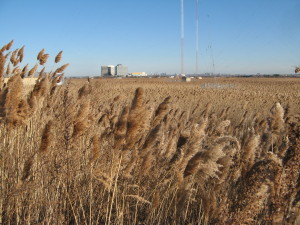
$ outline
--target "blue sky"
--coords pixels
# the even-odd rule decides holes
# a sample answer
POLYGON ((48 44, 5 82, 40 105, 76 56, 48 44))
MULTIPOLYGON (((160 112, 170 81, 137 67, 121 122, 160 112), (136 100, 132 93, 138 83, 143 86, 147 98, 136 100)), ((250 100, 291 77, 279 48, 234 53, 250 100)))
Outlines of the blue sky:
MULTIPOLYGON (((14 39, 16 48, 25 45, 25 62, 33 66, 38 52, 43 48, 52 56, 46 67, 50 69, 54 66, 52 62, 59 50, 64 50, 63 63, 70 63, 66 75, 99 75, 101 65, 114 64, 123 64, 129 66, 129 72, 137 72, 144 71, 148 73, 155 72, 180 73, 180 0, 153 0, 149 1, 127 0, 84 0, 63 1, 53 0, 49 1, 23 0, 0 0, 0 23, 1 29, 0 42, 1 46, 14 39)), ((222 73, 241 73, 245 74, 254 73, 293 73, 293 66, 300 65, 300 0, 199 0, 199 73, 207 72, 222 73)), ((196 0, 185 0, 185 73, 195 73, 195 30, 196 0)))

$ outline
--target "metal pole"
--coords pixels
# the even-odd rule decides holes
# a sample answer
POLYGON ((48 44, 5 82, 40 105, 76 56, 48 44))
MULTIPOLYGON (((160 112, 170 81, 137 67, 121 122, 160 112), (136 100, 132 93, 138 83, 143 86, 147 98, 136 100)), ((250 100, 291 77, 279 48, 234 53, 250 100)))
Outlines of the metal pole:
POLYGON ((199 45, 199 22, 198 7, 198 0, 196 0, 196 75, 198 75, 198 61, 199 45))
POLYGON ((184 0, 181 0, 181 74, 184 74, 184 0))

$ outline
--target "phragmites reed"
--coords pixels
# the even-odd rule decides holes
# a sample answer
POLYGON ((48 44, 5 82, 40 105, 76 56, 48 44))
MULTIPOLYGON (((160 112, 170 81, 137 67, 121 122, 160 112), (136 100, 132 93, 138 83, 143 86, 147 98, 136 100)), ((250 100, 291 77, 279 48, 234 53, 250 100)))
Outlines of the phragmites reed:
POLYGON ((63 51, 60 51, 55 58, 55 63, 57 63, 61 61, 62 57, 62 55, 63 51))
POLYGON ((43 68, 40 72, 38 77, 38 81, 42 79, 43 78, 45 74, 44 75, 45 71, 45 67, 43 67, 43 68))
POLYGON ((14 76, 10 78, 4 91, 2 92, 0 110, 0 114, 5 120, 8 124, 15 126, 25 124, 26 121, 29 115, 30 110, 28 105, 25 99, 24 100, 23 87, 23 83, 21 77, 18 75, 14 75, 14 76))
POLYGON ((38 61, 39 59, 39 62, 44 54, 45 49, 43 49, 38 53, 37 58, 38 61))
POLYGON ((38 67, 38 63, 36 63, 34 67, 28 72, 28 77, 30 77, 34 76, 34 75, 36 72, 38 67))
POLYGON ((15 66, 19 63, 19 59, 17 57, 18 50, 17 48, 14 52, 13 50, 10 60, 13 65, 14 66, 15 66))
POLYGON ((242 149, 243 151, 242 156, 242 160, 243 164, 242 173, 245 174, 253 165, 255 163, 256 151, 260 143, 260 135, 256 135, 252 134, 249 139, 245 144, 245 145, 242 149))
POLYGON ((11 72, 10 63, 8 63, 6 71, 6 75, 9 76, 11 72))
POLYGON ((22 62, 23 60, 24 54, 24 50, 25 46, 23 46, 18 52, 17 54, 19 58, 19 61, 22 62))
POLYGON ((209 178, 218 178, 219 167, 222 166, 217 163, 219 159, 225 156, 224 151, 223 153, 223 148, 225 145, 225 143, 219 143, 221 144, 217 144, 209 149, 199 151, 197 154, 190 159, 184 171, 184 177, 195 174, 198 170, 199 171, 199 175, 203 181, 205 181, 209 178))
MULTIPOLYGON (((217 78, 220 83, 236 82, 240 88, 199 88, 199 84, 212 79, 194 80, 188 84, 172 82, 172 78, 152 79, 141 78, 119 79, 70 79, 62 85, 57 84, 63 77, 62 72, 54 75, 41 66, 38 79, 21 79, 28 74, 26 64, 13 66, 7 57, 4 69, 16 71, 0 91, 0 224, 44 224, 200 224, 233 224, 297 224, 300 218, 300 139, 299 103, 295 100, 299 93, 300 81, 295 78, 270 78, 266 79, 238 78, 217 78), (289 112, 275 103, 280 101, 283 107, 290 103, 289 112), (275 104, 270 114, 268 109, 275 104)), ((13 63, 19 62, 22 49, 13 51, 13 63)), ((1 52, 2 57, 7 52, 1 52)))
POLYGON ((27 72, 28 72, 28 63, 22 70, 22 71, 20 75, 23 79, 25 77, 27 72))
POLYGON ((78 91, 78 98, 80 99, 85 96, 89 95, 91 92, 91 87, 90 85, 86 83, 86 84, 83 85, 78 91))
POLYGON ((92 145, 93 143, 92 149, 90 161, 90 163, 92 163, 96 161, 100 154, 100 147, 101 149, 99 138, 97 135, 94 135, 93 139, 92 137, 92 145))
POLYGON ((8 51, 11 47, 13 44, 14 40, 11 41, 7 44, 2 47, 0 51, 1 52, 8 51))
POLYGON ((4 83, 4 79, 5 65, 6 60, 1 51, 0 54, 0 89, 2 89, 4 83))
POLYGON ((77 115, 74 121, 73 133, 73 137, 76 137, 81 135, 87 130, 89 126, 89 122, 88 118, 90 110, 90 103, 89 101, 85 101, 80 107, 77 115))
POLYGON ((131 107, 127 122, 127 128, 126 141, 127 139, 126 147, 129 149, 133 147, 138 141, 141 136, 141 132, 143 132, 145 128, 146 124, 147 114, 145 109, 144 96, 144 90, 141 88, 137 88, 135 92, 135 95, 131 105, 131 107))
POLYGON ((7 45, 6 48, 7 52, 12 46, 14 42, 14 40, 10 41, 7 45))
POLYGON ((64 65, 60 67, 57 69, 56 70, 54 73, 55 76, 57 73, 61 73, 70 65, 68 64, 64 64, 64 65))
POLYGON ((44 65, 47 61, 49 57, 49 54, 44 54, 40 57, 39 61, 40 65, 44 65))
POLYGON ((124 107, 118 121, 116 125, 115 132, 115 136, 116 142, 115 144, 116 148, 120 147, 125 141, 125 137, 127 129, 127 120, 129 113, 129 107, 124 107))
POLYGON ((280 132, 284 131, 285 127, 284 126, 284 115, 285 113, 283 108, 280 103, 277 102, 273 107, 271 110, 273 117, 272 126, 272 130, 275 131, 280 132))
POLYGON ((155 112, 154 119, 152 123, 154 127, 158 125, 164 117, 165 117, 169 110, 169 105, 171 96, 168 96, 168 97, 164 99, 164 101, 160 104, 155 112))
POLYGON ((51 120, 45 125, 45 127, 42 134, 41 143, 39 149, 39 153, 42 154, 46 154, 49 149, 51 145, 52 139, 53 139, 52 130, 53 124, 51 120))
POLYGON ((12 74, 16 75, 20 75, 22 71, 19 66, 18 66, 14 68, 12 72, 12 74))

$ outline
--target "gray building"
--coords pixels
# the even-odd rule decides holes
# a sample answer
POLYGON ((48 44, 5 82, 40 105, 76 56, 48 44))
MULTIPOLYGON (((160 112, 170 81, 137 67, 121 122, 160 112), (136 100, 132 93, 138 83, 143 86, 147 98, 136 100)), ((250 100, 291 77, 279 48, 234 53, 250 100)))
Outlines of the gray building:
POLYGON ((124 76, 128 75, 128 67, 126 66, 121 65, 123 64, 119 64, 115 67, 116 69, 116 75, 119 76, 124 76))
POLYGON ((106 66, 101 66, 101 75, 104 76, 114 76, 115 74, 115 66, 113 65, 110 65, 106 66))
POLYGON ((101 75, 104 76, 109 76, 109 73, 108 66, 101 66, 101 75))

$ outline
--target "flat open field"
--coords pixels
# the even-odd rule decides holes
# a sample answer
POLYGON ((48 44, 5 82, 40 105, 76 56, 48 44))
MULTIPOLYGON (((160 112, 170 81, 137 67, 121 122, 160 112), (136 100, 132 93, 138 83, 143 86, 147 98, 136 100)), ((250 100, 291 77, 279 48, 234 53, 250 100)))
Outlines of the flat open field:
MULTIPOLYGON (((192 78, 192 82, 183 82, 179 79, 166 78, 116 79, 90 79, 93 88, 92 93, 92 99, 96 102, 100 102, 120 96, 123 101, 130 102, 136 88, 141 87, 145 90, 146 99, 151 103, 160 103, 166 96, 171 96, 170 102, 176 107, 180 108, 187 111, 191 110, 198 105, 203 110, 208 103, 212 103, 212 108, 217 112, 225 108, 230 107, 230 113, 233 117, 235 112, 247 109, 249 113, 254 114, 258 112, 268 114, 272 106, 277 102, 285 106, 289 105, 292 111, 299 112, 300 108, 300 78, 204 78, 200 80, 192 78)), ((88 81, 84 79, 72 79, 71 86, 79 87, 88 81)))
POLYGON ((19 75, 14 75, 1 91, 0 118, 0 178, 0 224, 195 224, 300 224, 300 185, 299 181, 300 161, 299 119, 300 107, 300 78, 205 78, 186 83, 178 79, 165 78, 155 79, 67 79, 65 85, 57 86, 57 80, 49 75, 41 76, 34 88, 28 91, 19 75))

